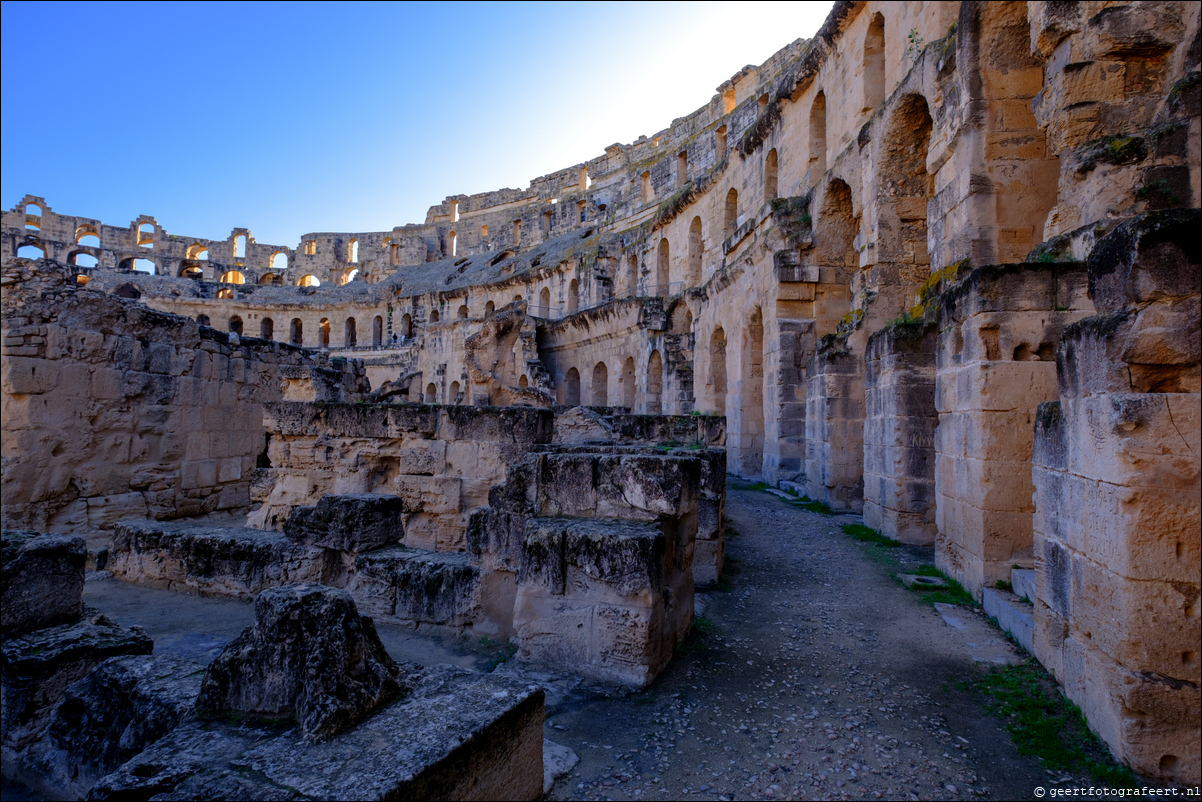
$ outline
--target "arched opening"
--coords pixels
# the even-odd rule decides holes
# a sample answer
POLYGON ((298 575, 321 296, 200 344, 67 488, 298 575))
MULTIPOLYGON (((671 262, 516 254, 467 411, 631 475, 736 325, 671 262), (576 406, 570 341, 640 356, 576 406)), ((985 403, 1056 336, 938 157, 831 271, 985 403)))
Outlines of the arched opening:
POLYGON ((628 295, 633 296, 638 294, 639 267, 637 254, 631 253, 628 258, 625 285, 625 290, 628 295))
POLYGON ((485 303, 485 317, 492 316, 495 311, 495 305, 494 301, 490 300, 485 303))
POLYGON ((280 251, 272 254, 269 259, 269 268, 274 271, 285 271, 288 267, 288 254, 284 252, 280 251))
POLYGON ((354 268, 344 274, 339 283, 340 285, 344 285, 354 280, 358 276, 360 272, 359 268, 354 268))
POLYGON ((409 312, 403 315, 401 322, 401 333, 402 337, 407 338, 412 337, 413 333, 413 327, 412 316, 409 312))
POLYGON ((240 234, 235 237, 234 244, 234 258, 244 258, 246 254, 246 235, 240 234))
POLYGON ((686 150, 679 153, 677 157, 677 172, 676 179, 677 187, 682 187, 688 182, 688 155, 686 150))
POLYGON ((544 212, 541 218, 541 235, 544 240, 549 238, 553 223, 553 211, 548 210, 544 212))
POLYGON ((320 346, 323 348, 328 348, 330 343, 330 324, 328 318, 322 318, 319 322, 319 334, 320 346))
POLYGON ((608 372, 607 367, 604 362, 599 362, 594 366, 592 378, 592 385, 591 404, 595 406, 608 406, 608 372))
POLYGON ((809 185, 815 185, 826 170, 826 123, 827 119, 826 108, 826 99, 823 91, 819 91, 812 102, 810 117, 809 146, 809 185))
POLYGON ((196 319, 198 324, 204 326, 210 326, 211 324, 210 317, 205 314, 199 314, 196 319))
POLYGON ((352 263, 358 263, 359 259, 359 244, 357 239, 351 239, 348 246, 347 262, 352 263))
POLYGON ((702 222, 700 216, 695 216, 691 222, 688 237, 688 256, 685 285, 689 287, 700 286, 702 279, 702 265, 703 251, 702 222))
POLYGON ((432 323, 440 321, 440 312, 436 309, 432 309, 429 316, 429 322, 432 323))
POLYGON ((814 228, 814 245, 809 258, 820 267, 820 283, 828 285, 832 284, 847 286, 858 266, 858 257, 853 243, 858 227, 854 212, 850 187, 842 179, 833 179, 826 188, 814 228))
POLYGON ((203 269, 197 266, 185 263, 181 265, 181 269, 179 275, 182 277, 198 280, 203 279, 203 269))
POLYGON ((459 306, 457 312, 457 317, 462 320, 469 318, 469 309, 466 303, 459 306))
POLYGON ((98 259, 91 254, 84 252, 74 252, 69 259, 69 263, 77 267, 86 268, 94 268, 98 266, 98 259))
POLYGON ((208 260, 209 256, 209 252, 207 246, 201 243, 195 243, 187 248, 186 255, 189 260, 208 260))
POLYGON ((865 36, 863 58, 863 112, 870 113, 883 102, 885 95, 885 21, 883 15, 877 11, 873 16, 865 36))
POLYGON ((671 332, 674 334, 685 335, 689 335, 691 332, 693 317, 690 309, 684 304, 678 304, 672 313, 671 320, 671 332))
POLYGON ((355 318, 349 316, 344 323, 344 345, 347 347, 355 347, 357 344, 357 326, 355 318))
POLYGON ((379 348, 383 343, 383 317, 377 314, 373 319, 372 328, 372 347, 379 348))
POLYGON ((243 333, 243 322, 240 316, 234 315, 229 318, 228 323, 228 331, 241 336, 243 333))
POLYGON ((774 199, 778 196, 778 158, 776 149, 771 149, 765 159, 764 172, 764 201, 768 202, 774 199))
POLYGON ((118 287, 113 293, 115 296, 127 299, 134 300, 140 299, 141 293, 134 285, 127 283, 118 287))
POLYGON ((76 240, 77 244, 92 247, 100 247, 100 240, 98 235, 94 229, 89 226, 80 226, 76 232, 76 240))
POLYGON ((290 325, 290 336, 289 340, 292 345, 303 345, 303 322, 298 318, 292 318, 290 325))
POLYGON ((569 314, 577 311, 579 307, 579 287, 577 279, 572 279, 569 283, 567 291, 567 310, 569 314))
POLYGON ((280 274, 274 273, 266 273, 260 277, 258 284, 261 286, 282 286, 283 282, 283 278, 280 274))
POLYGON ((629 411, 633 412, 635 408, 637 398, 636 375, 636 369, 635 362, 633 357, 628 357, 624 363, 620 379, 622 394, 622 403, 629 411))
POLYGON ((576 406, 580 405, 580 378, 578 370, 575 367, 569 368, 565 376, 565 396, 564 401, 567 405, 576 406))
POLYGON ((43 213, 41 208, 38 204, 33 203, 26 205, 24 213, 28 216, 31 216, 40 218, 43 213))
POLYGON ((449 402, 454 405, 458 405, 462 402, 461 387, 458 381, 451 382, 449 393, 449 402))
POLYGON ((245 276, 242 272, 235 270, 230 270, 223 273, 220 279, 220 283, 236 284, 240 285, 245 283, 245 276))
POLYGON ((730 188, 725 198, 723 234, 724 238, 728 238, 734 233, 738 226, 738 192, 734 188, 730 188))
POLYGON ((154 226, 150 223, 143 223, 138 227, 137 234, 137 245, 144 248, 153 249, 154 245, 154 226))
POLYGON ((226 288, 222 288, 217 291, 216 296, 217 299, 234 299, 234 293, 232 289, 226 288))
POLYGON ((426 404, 433 404, 437 402, 437 388, 435 384, 431 382, 426 385, 424 400, 426 404))
POLYGON ((538 314, 545 318, 551 318, 550 311, 551 297, 549 288, 543 286, 539 296, 539 305, 538 314))
POLYGON ((654 194, 650 171, 646 171, 641 174, 640 178, 641 198, 642 202, 647 203, 653 200, 654 194))
POLYGON ((41 259, 46 257, 44 248, 37 245, 27 244, 19 247, 17 251, 18 258, 33 259, 41 259))
POLYGON ((265 340, 270 340, 274 339, 274 323, 272 318, 268 317, 264 317, 261 321, 260 326, 260 337, 265 340))
POLYGON ((762 471, 764 440, 764 394, 763 347, 763 322, 761 310, 756 307, 747 328, 742 387, 742 402, 740 406, 742 420, 739 429, 739 459, 743 476, 761 475, 762 471))
POLYGON ((648 363, 648 374, 645 410, 646 414, 658 415, 662 413, 663 366, 660 352, 656 350, 651 353, 648 363))
POLYGON ((448 233, 448 245, 449 255, 454 258, 457 254, 457 234, 454 230, 448 233))
POLYGON ((522 374, 519 379, 518 383, 518 387, 522 389, 527 389, 529 386, 529 380, 527 374, 522 374))
POLYGON ((77 274, 75 278, 77 285, 81 286, 85 286, 90 280, 90 276, 80 273, 82 274, 77 274))
POLYGON ((670 274, 670 248, 668 238, 661 238, 657 252, 657 267, 655 295, 666 298, 669 294, 670 274))
POLYGON ((522 222, 520 219, 513 222, 513 230, 512 234, 513 240, 513 245, 515 248, 520 247, 522 238, 522 222))
POLYGON ((711 410, 719 415, 726 415, 727 372, 726 365, 726 336, 721 326, 715 328, 711 336, 709 347, 710 367, 709 388, 711 410))
POLYGON ((314 275, 310 274, 306 274, 298 280, 298 286, 305 287, 319 287, 321 283, 319 279, 314 275))
POLYGON ((723 108, 723 114, 730 114, 736 108, 736 97, 734 87, 723 90, 722 94, 723 108))
POLYGON ((133 271, 142 272, 151 275, 155 275, 157 271, 156 263, 154 261, 145 259, 135 259, 133 262, 133 271))
POLYGON ((926 100, 920 95, 912 94, 900 99, 883 138, 884 159, 878 172, 879 209, 876 286, 881 312, 890 316, 903 313, 912 303, 915 292, 930 275, 930 258, 927 245, 927 204, 933 193, 933 181, 926 168, 932 123, 926 100))
POLYGON ((725 158, 727 149, 727 127, 723 125, 716 129, 715 134, 715 161, 720 162, 725 158))

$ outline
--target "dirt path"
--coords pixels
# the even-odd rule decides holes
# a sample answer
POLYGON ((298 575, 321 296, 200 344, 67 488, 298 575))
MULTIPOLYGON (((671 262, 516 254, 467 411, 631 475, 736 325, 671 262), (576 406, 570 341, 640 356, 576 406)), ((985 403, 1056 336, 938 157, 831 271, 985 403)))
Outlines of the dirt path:
MULTIPOLYGON (((954 627, 889 576, 890 570, 839 528, 850 516, 828 517, 800 510, 762 491, 731 489, 726 510, 737 532, 727 546, 735 568, 728 591, 703 594, 704 618, 713 628, 708 635, 696 636, 647 692, 606 698, 595 689, 588 699, 578 690, 548 712, 548 737, 575 750, 582 760, 573 772, 557 781, 550 798, 623 799, 666 798, 728 799, 851 798, 878 799, 1032 798, 1033 789, 1050 780, 1034 758, 1019 756, 1008 735, 957 682, 1017 653, 974 610, 956 610, 954 627)), ((894 550, 903 563, 931 562, 930 550, 894 550)))

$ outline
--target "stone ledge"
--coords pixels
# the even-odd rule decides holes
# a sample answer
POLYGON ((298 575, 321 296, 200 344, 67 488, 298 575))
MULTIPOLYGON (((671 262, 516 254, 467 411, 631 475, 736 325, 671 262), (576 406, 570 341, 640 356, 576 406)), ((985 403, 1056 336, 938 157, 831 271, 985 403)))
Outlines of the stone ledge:
POLYGON ((1034 654, 1033 640, 1034 636, 1034 607, 1025 603, 1012 593, 992 588, 983 588, 982 605, 986 614, 996 619, 1001 629, 1010 634, 1017 643, 1029 654, 1034 654))

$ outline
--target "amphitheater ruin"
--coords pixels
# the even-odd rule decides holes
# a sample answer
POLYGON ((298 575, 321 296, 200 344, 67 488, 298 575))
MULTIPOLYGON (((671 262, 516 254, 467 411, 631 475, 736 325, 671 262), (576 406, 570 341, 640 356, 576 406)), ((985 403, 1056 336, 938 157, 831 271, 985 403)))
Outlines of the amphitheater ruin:
POLYGON ((291 760, 316 764, 433 710, 434 688, 456 687, 464 706, 440 740, 377 779, 375 795, 537 798, 542 791, 542 696, 496 679, 400 667, 379 649, 369 617, 437 631, 472 631, 517 644, 518 658, 637 688, 653 683, 694 621, 693 590, 723 576, 727 475, 754 479, 852 514, 888 538, 934 549, 936 565, 975 596, 1030 623, 1014 635, 1055 678, 1117 758, 1151 780, 1196 785, 1200 779, 1200 220, 1200 6, 1190 2, 837 2, 819 33, 734 74, 708 103, 659 131, 513 189, 447 197, 418 222, 383 231, 306 233, 295 246, 259 243, 248 228, 214 240, 168 232, 150 215, 119 225, 58 211, 31 194, 2 215, 5 769, 22 761, 80 795, 236 793, 213 769, 240 735, 188 753, 200 768, 178 787, 158 775, 154 756, 197 737, 189 705, 162 713, 124 752, 64 744, 71 707, 90 704, 78 683, 129 683, 149 651, 144 634, 81 613, 84 567, 132 584, 256 600, 256 624, 207 669, 195 710, 296 717, 300 729, 258 748, 265 773, 291 760), (295 653, 259 677, 290 626, 308 614, 347 638, 329 649, 346 658, 316 690, 295 653), (1029 602, 998 589, 1033 574, 1029 602), (466 755, 459 728, 483 734, 466 755), (348 711, 316 698, 337 688, 348 711), (465 765, 481 786, 456 786, 465 765))

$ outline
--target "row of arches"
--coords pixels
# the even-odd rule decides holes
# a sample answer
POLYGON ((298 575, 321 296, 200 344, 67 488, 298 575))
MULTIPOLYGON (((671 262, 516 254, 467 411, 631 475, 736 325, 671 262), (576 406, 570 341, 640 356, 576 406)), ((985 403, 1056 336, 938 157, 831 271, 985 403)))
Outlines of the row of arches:
MULTIPOLYGON (((636 377, 636 365, 634 357, 626 357, 617 379, 617 387, 611 395, 609 368, 604 361, 598 361, 588 373, 587 396, 582 393, 582 382, 579 370, 575 367, 568 368, 564 377, 563 393, 560 400, 565 404, 575 406, 583 404, 600 407, 613 405, 623 406, 633 411, 639 408, 639 389, 636 377)), ((642 390, 642 412, 646 414, 661 414, 663 407, 663 360, 659 350, 653 350, 647 361, 645 384, 642 390)))
MULTIPOLYGON (((343 336, 341 347, 358 347, 358 320, 354 317, 346 317, 343 326, 343 336)), ((294 345, 302 346, 307 345, 305 341, 305 327, 302 318, 292 318, 289 323, 287 342, 294 345)), ((316 342, 309 344, 328 349, 331 342, 331 324, 329 318, 323 317, 318 321, 316 342)), ((385 343, 384 319, 380 314, 372 318, 371 331, 371 345, 375 348, 382 347, 385 343)), ((261 318, 258 336, 266 340, 275 340, 275 321, 271 316, 261 318)), ((244 322, 240 315, 234 314, 227 319, 227 330, 240 336, 244 334, 244 322)), ((196 321, 203 325, 211 325, 211 317, 206 314, 199 314, 196 321)))

